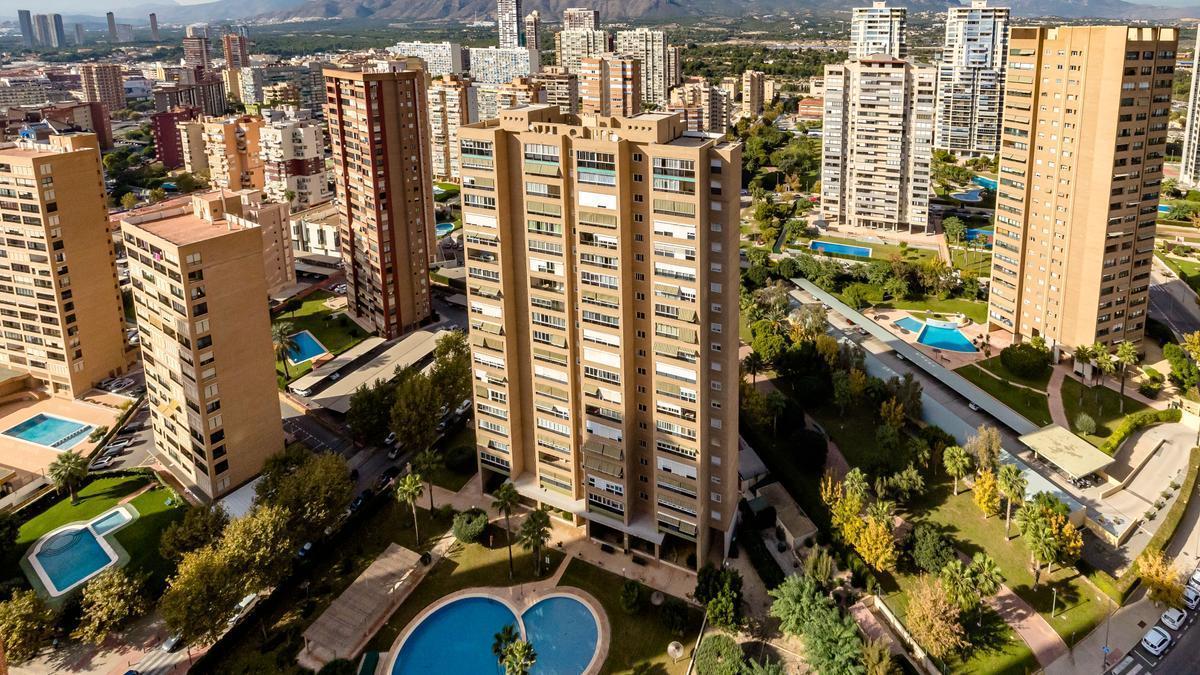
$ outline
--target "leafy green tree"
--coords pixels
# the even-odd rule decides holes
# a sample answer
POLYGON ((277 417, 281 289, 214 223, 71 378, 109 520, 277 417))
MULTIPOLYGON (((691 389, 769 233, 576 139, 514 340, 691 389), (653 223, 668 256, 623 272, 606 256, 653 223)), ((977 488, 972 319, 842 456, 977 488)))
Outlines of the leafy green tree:
POLYGON ((219 504, 212 505, 195 505, 188 507, 182 520, 172 522, 163 530, 159 543, 159 553, 163 558, 177 562, 186 553, 212 544, 218 540, 229 522, 229 516, 219 504))
POLYGON ((1097 427, 1096 423, 1093 417, 1084 412, 1080 412, 1076 417, 1074 421, 1074 428, 1078 433, 1086 435, 1091 435, 1095 434, 1097 427))
POLYGON ((218 548, 230 566, 240 574, 244 593, 253 593, 272 588, 278 584, 289 571, 295 544, 290 535, 289 513, 280 506, 265 504, 256 506, 249 514, 231 521, 225 531, 218 548))
POLYGON ((992 557, 982 552, 976 552, 972 558, 969 569, 975 592, 980 598, 989 598, 995 596, 999 591, 1004 580, 1000 567, 992 557))
POLYGON ((509 646, 520 639, 520 634, 514 624, 506 624, 500 631, 494 634, 492 646, 491 650, 498 663, 502 665, 505 652, 509 646))
POLYGON ((267 498, 266 503, 282 507, 289 515, 289 529, 298 540, 311 541, 318 537, 344 513, 353 496, 354 486, 349 477, 349 471, 344 457, 336 453, 321 453, 311 455, 291 473, 281 479, 275 492, 267 498))
POLYGON ((514 576, 512 546, 512 531, 510 523, 510 517, 520 503, 520 496, 512 482, 505 481, 495 492, 491 507, 504 516, 505 522, 506 545, 508 550, 509 570, 510 582, 514 576))
POLYGON ((123 209, 130 210, 137 206, 139 202, 138 196, 131 192, 127 192, 121 197, 120 202, 123 209))
POLYGON ((534 509, 521 525, 518 534, 518 542, 526 549, 533 552, 535 576, 541 576, 541 552, 550 537, 550 519, 547 511, 543 509, 534 509))
POLYGON ((0 637, 7 662, 13 664, 20 664, 33 658, 49 639, 53 624, 54 613, 40 596, 33 590, 16 590, 7 601, 0 603, 0 637))
POLYGON ((639 613, 643 607, 644 595, 644 589, 639 581, 631 579, 627 579, 622 586, 619 600, 622 610, 631 615, 639 613))
POLYGON ((165 200, 167 196, 166 191, 162 188, 155 188, 150 191, 149 195, 151 203, 156 203, 165 200))
POLYGON ((932 574, 938 574, 955 556, 953 546, 936 525, 926 522, 918 522, 913 530, 913 547, 911 555, 915 564, 921 569, 932 574))
POLYGON ((82 619, 71 637, 99 646, 112 634, 118 632, 132 620, 142 615, 148 606, 144 591, 144 579, 130 574, 122 568, 110 568, 93 577, 84 587, 82 598, 82 619))
POLYGON ((354 437, 361 442, 381 442, 388 433, 394 401, 395 386, 388 382, 378 380, 370 385, 363 385, 356 389, 351 396, 346 417, 346 423, 354 437))
POLYGON ((1027 480, 1021 470, 1014 464, 1006 464, 1001 467, 998 478, 998 486, 1001 493, 1005 498, 1006 502, 1005 527, 1006 540, 1009 536, 1010 526, 1014 503, 1019 504, 1023 502, 1027 485, 1027 480))
POLYGON ((523 640, 517 640, 505 647, 503 663, 506 675, 528 675, 537 660, 537 655, 531 643, 523 640))
POLYGON ((10 511, 0 512, 0 559, 7 557, 14 547, 18 538, 20 525, 20 518, 10 511))
POLYGON ((224 631, 234 606, 242 596, 242 584, 237 570, 231 567, 228 560, 217 548, 208 547, 185 553, 159 604, 159 610, 169 631, 179 636, 185 644, 212 645, 224 631))
MULTIPOLYGON (((280 484, 286 480, 312 457, 313 452, 299 442, 284 446, 282 450, 267 457, 258 481, 255 486, 255 501, 261 503, 267 501, 278 491, 280 484)), ((225 523, 221 524, 221 530, 227 523, 228 517, 225 523)))
POLYGON ((284 321, 272 325, 271 333, 274 352, 276 360, 281 362, 283 366, 285 379, 291 380, 288 364, 291 359, 291 355, 299 349, 298 343, 294 336, 295 330, 293 323, 284 321))
POLYGON ((959 446, 955 445, 946 448, 943 453, 943 459, 946 471, 954 478, 954 495, 957 496, 958 492, 958 482, 960 478, 966 476, 971 466, 971 459, 966 450, 959 446))
POLYGON ((418 519, 416 508, 416 502, 420 497, 424 489, 424 485, 421 478, 418 474, 410 473, 403 477, 397 485, 396 490, 397 499, 402 502, 408 504, 412 512, 415 541, 420 542, 418 519))
POLYGON ((995 472, 998 468, 1001 445, 1001 440, 998 428, 984 424, 978 427, 975 434, 968 439, 964 448, 974 461, 975 465, 980 472, 995 472))
POLYGON ((406 439, 407 446, 417 451, 425 450, 436 440, 438 433, 436 428, 439 420, 442 397, 431 379, 423 373, 414 369, 410 369, 400 376, 400 380, 396 386, 391 418, 391 429, 398 437, 406 439))
POLYGON ((957 558, 952 558, 942 569, 939 574, 941 584, 948 598, 964 612, 972 610, 979 601, 979 597, 974 587, 970 568, 957 558))
POLYGON ((700 675, 743 675, 743 654, 741 648, 732 638, 727 635, 716 633, 704 638, 697 650, 695 657, 696 672, 700 675))
POLYGON ((452 330, 438 338, 434 351, 434 361, 432 371, 432 379, 441 395, 441 402, 450 411, 471 396, 471 355, 466 333, 459 330, 452 330))
POLYGON ((77 488, 86 479, 88 472, 88 463, 86 458, 76 452, 65 451, 58 454, 47 468, 47 476, 58 491, 65 489, 69 492, 72 506, 78 503, 77 488))
POLYGON ((960 218, 952 216, 941 221, 945 237, 952 245, 956 245, 960 244, 966 232, 966 226, 960 218))
POLYGON ((862 641, 854 619, 839 612, 830 599, 810 577, 790 574, 778 587, 768 592, 772 600, 770 615, 780 620, 782 632, 800 637, 804 645, 807 663, 819 673, 851 673, 861 671, 862 641))
POLYGON ((452 532, 458 541, 464 543, 470 543, 478 541, 486 529, 488 522, 487 514, 482 509, 474 508, 455 514, 452 523, 452 532))
POLYGON ((788 675, 781 663, 767 659, 760 661, 756 661, 752 659, 747 659, 741 671, 741 675, 788 675))
POLYGON ((756 376, 766 370, 766 364, 761 354, 757 352, 752 351, 742 360, 742 366, 747 374, 751 376, 752 380, 752 384, 756 383, 756 376))
POLYGON ((439 453, 430 448, 428 448, 417 453, 412 461, 414 471, 422 475, 427 477, 429 502, 429 509, 432 514, 434 509, 433 488, 432 476, 445 467, 444 457, 439 453))
POLYGON ((886 641, 871 639, 864 643, 862 657, 865 675, 900 675, 901 671, 892 660, 889 646, 886 641))

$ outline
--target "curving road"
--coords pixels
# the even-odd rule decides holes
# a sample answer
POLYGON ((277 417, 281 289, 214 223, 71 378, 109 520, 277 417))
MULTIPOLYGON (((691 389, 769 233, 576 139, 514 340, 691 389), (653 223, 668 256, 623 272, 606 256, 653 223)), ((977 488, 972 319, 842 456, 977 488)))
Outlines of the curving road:
POLYGON ((1179 336, 1200 330, 1200 307, 1197 303, 1197 296, 1188 285, 1177 277, 1160 261, 1156 258, 1152 269, 1150 290, 1150 317, 1165 323, 1179 336))

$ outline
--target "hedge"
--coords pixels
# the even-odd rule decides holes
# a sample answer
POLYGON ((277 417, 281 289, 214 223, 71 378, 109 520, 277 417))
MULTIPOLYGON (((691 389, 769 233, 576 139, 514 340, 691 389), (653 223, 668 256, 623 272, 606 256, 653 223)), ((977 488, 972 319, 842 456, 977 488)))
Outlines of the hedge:
POLYGON ((1165 410, 1148 410, 1139 412, 1126 417, 1103 443, 1099 446, 1100 450, 1109 456, 1113 456, 1122 443, 1135 431, 1153 424, 1169 422, 1179 422, 1183 413, 1178 407, 1165 410))
MULTIPOLYGON (((1190 453, 1188 469, 1175 501, 1165 515, 1159 528, 1143 550, 1139 558, 1150 552, 1162 551, 1172 538, 1187 508, 1189 499, 1195 487, 1200 466, 1200 447, 1193 447, 1190 453)), ((1120 604, 1129 596, 1139 580, 1136 571, 1136 561, 1118 580, 1102 570, 1095 569, 1081 560, 1078 567, 1098 588, 1120 604)))

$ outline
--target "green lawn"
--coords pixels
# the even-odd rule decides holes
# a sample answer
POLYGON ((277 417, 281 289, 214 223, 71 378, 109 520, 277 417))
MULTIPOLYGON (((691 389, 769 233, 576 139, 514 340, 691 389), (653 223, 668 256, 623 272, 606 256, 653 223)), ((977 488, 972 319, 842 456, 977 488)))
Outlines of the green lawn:
POLYGON ((444 201, 460 193, 461 191, 461 186, 455 183, 447 182, 435 182, 435 186, 440 188, 446 192, 435 196, 436 201, 444 201))
POLYGON ((686 672, 701 620, 701 612, 696 609, 689 609, 689 624, 683 635, 674 634, 667 630, 659 616, 660 608, 648 604, 637 614, 631 615, 623 611, 620 604, 620 593, 624 581, 620 576, 573 558, 558 585, 577 587, 591 594, 602 604, 611 626, 610 645, 601 673, 649 673, 681 675, 686 672), (685 647, 684 656, 676 663, 667 655, 667 646, 673 641, 680 641, 685 647))
MULTIPOLYGON (((295 312, 283 312, 275 316, 273 323, 290 322, 295 332, 309 330, 331 354, 340 354, 363 340, 365 335, 360 327, 348 318, 332 318, 334 312, 327 308, 323 302, 334 295, 324 291, 319 291, 305 298, 295 312)), ((288 364, 288 382, 292 381, 312 370, 312 361, 297 366, 288 364)), ((282 361, 276 361, 277 373, 282 376, 284 372, 284 365, 282 361)))
POLYGON ((807 411, 823 428, 831 440, 835 443, 852 466, 862 465, 867 457, 875 454, 877 422, 875 418, 876 411, 864 406, 848 408, 844 413, 835 405, 829 404, 816 409, 807 411))
POLYGON ((1194 262, 1186 260, 1181 260, 1171 256, 1163 255, 1160 251, 1154 254, 1171 269, 1177 276, 1191 287, 1195 291, 1200 293, 1200 262, 1194 262))
POLYGON ((991 358, 977 363, 977 365, 988 370, 1004 379, 1045 391, 1047 387, 1053 371, 1048 367, 1043 374, 1033 378, 1028 378, 1018 375, 1007 369, 1001 361, 999 356, 995 356, 991 358))
MULTIPOLYGON (((1091 416, 1096 421, 1096 433, 1092 435, 1077 434, 1094 445, 1099 446, 1108 438, 1119 423, 1126 416, 1149 408, 1150 407, 1127 396, 1125 398, 1124 415, 1120 411, 1120 394, 1105 386, 1086 387, 1072 377, 1067 377, 1063 382, 1060 394, 1070 423, 1074 428, 1075 420, 1081 411, 1091 416), (1080 404, 1082 392, 1082 407, 1080 404)), ((1134 387, 1127 382, 1127 388, 1134 387)))
POLYGON ((921 300, 888 300, 875 305, 875 309, 901 309, 911 311, 929 311, 945 314, 963 314, 976 323, 987 323, 987 303, 982 301, 975 301, 958 298, 939 299, 931 297, 921 300))
MULTIPOLYGON (((17 540, 4 562, 4 569, 13 572, 19 569, 18 562, 36 540, 48 532, 69 523, 89 520, 115 506, 123 499, 150 483, 152 479, 144 474, 95 479, 79 491, 79 503, 72 505, 68 496, 39 515, 27 521, 20 527, 17 540)), ((165 501, 172 495, 169 490, 159 488, 150 491, 136 498, 132 503, 141 516, 113 534, 130 556, 129 569, 150 572, 152 588, 161 585, 171 570, 170 564, 158 555, 158 540, 166 526, 182 517, 185 507, 179 504, 168 506, 165 501)))
MULTIPOLYGON (((872 249, 872 259, 886 260, 895 255, 899 255, 905 260, 911 262, 919 262, 933 258, 939 254, 934 250, 911 247, 903 248, 897 245, 868 242, 833 236, 821 236, 817 240, 835 243, 840 243, 849 245, 866 247, 872 249)), ((800 245, 806 249, 809 244, 809 240, 803 240, 800 245)))
POLYGON ((541 576, 534 576, 532 553, 515 544, 513 548, 515 578, 510 581, 508 574, 508 551, 503 527, 492 526, 484 535, 482 543, 464 545, 456 542, 446 557, 439 561, 369 643, 367 650, 384 651, 389 649, 402 630, 426 607, 453 592, 469 588, 488 586, 508 586, 551 577, 563 559, 563 553, 554 549, 546 550, 553 560, 549 566, 543 565, 541 576))
POLYGON ((1005 582, 1014 592, 1032 605, 1067 642, 1080 639, 1103 620, 1108 609, 1107 597, 1085 580, 1075 567, 1055 568, 1048 578, 1044 566, 1039 585, 1035 586, 1030 563, 1030 554, 1024 542, 1018 537, 1005 541, 1005 522, 1002 515, 984 519, 974 502, 970 491, 960 489, 959 496, 953 496, 950 482, 941 482, 930 486, 925 495, 914 502, 907 517, 927 520, 940 524, 955 540, 959 550, 969 555, 982 550, 995 559, 1005 578, 1005 582), (1058 589, 1054 618, 1049 617, 1054 599, 1053 589, 1058 589))
POLYGON ((953 267, 960 270, 973 272, 977 277, 986 278, 990 276, 991 264, 992 257, 990 252, 974 250, 969 252, 962 248, 951 248, 951 255, 953 267))
POLYGON ((1044 426, 1052 422, 1048 402, 1048 397, 997 379, 983 372, 976 365, 968 365, 956 370, 957 373, 978 386, 1038 426, 1044 426))

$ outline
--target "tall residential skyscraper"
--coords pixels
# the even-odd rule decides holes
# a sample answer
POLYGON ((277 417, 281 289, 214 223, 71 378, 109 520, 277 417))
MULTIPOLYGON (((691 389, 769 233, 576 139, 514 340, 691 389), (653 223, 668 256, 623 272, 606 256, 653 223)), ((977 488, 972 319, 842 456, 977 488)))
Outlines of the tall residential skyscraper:
POLYGON ((108 36, 110 43, 117 43, 117 31, 115 17, 114 13, 110 11, 106 13, 106 17, 108 36))
POLYGON ((478 448, 483 488, 490 491, 505 477, 529 500, 561 510, 589 535, 691 569, 728 548, 737 503, 737 236, 741 146, 715 135, 687 133, 678 114, 646 113, 630 118, 565 117, 555 106, 537 105, 501 111, 499 118, 462 129, 464 222, 478 448))
POLYGON ((1122 341, 1140 343, 1145 327, 1160 185, 1162 181, 1178 38, 1177 28, 1130 26, 1014 27, 1011 32, 1003 117, 988 322, 1023 339, 1041 335, 1051 346, 1067 348, 1098 342, 1111 346, 1122 341))
MULTIPOLYGON (((1191 83, 1184 134, 1181 168, 1179 178, 1180 184, 1190 187, 1200 186, 1200 77, 1193 77, 1191 83)), ((1197 25, 1197 35, 1200 36, 1200 25, 1197 25)))
POLYGON ((324 164, 325 125, 312 117, 312 111, 290 108, 262 110, 264 124, 259 131, 259 145, 264 175, 264 191, 267 197, 276 202, 289 203, 292 211, 306 209, 332 199, 334 195, 329 185, 332 176, 324 164))
POLYGON ((764 107, 766 74, 760 71, 748 70, 742 73, 742 114, 753 118, 763 114, 764 107))
POLYGON ((56 48, 65 48, 67 45, 67 39, 62 14, 50 14, 51 24, 51 33, 53 41, 52 45, 56 48))
POLYGON ((122 223, 122 237, 130 261, 134 306, 141 339, 155 455, 182 482, 204 500, 213 501, 244 484, 261 471, 265 459, 283 448, 284 440, 280 416, 264 266, 263 235, 259 227, 241 222, 241 196, 220 191, 195 196, 186 205, 132 213, 122 223))
POLYGON ((611 51, 612 45, 611 35, 606 31, 588 30, 567 30, 555 34, 555 47, 557 64, 568 72, 577 73, 581 62, 583 58, 594 57, 611 51))
POLYGON ((460 159, 458 130, 463 126, 478 121, 478 91, 469 79, 455 75, 446 75, 432 81, 427 90, 430 136, 432 176, 439 180, 459 180, 460 159))
POLYGON ((615 51, 619 54, 641 60, 642 96, 643 101, 662 107, 667 103, 670 89, 681 81, 681 66, 678 48, 667 43, 665 32, 640 28, 635 30, 619 31, 616 35, 615 51))
POLYGON ((579 87, 577 75, 560 66, 549 66, 544 68, 535 76, 535 80, 540 83, 545 94, 547 103, 557 106, 565 114, 578 114, 579 87))
POLYGON ((488 48, 469 48, 470 76, 475 83, 482 85, 498 85, 510 82, 514 79, 536 73, 540 68, 540 57, 536 51, 524 47, 516 48, 488 48))
POLYGON ((416 328, 432 315, 428 274, 434 228, 425 72, 419 68, 386 72, 358 72, 329 69, 325 71, 328 99, 326 114, 334 162, 338 204, 343 210, 342 248, 347 287, 348 311, 389 339, 416 328))
POLYGON ((587 115, 630 117, 641 113, 641 62, 633 58, 623 58, 613 54, 607 54, 596 57, 583 58, 579 70, 580 112, 587 115))
POLYGON ((37 46, 46 47, 52 46, 51 25, 49 16, 45 14, 35 14, 33 17, 34 41, 37 46))
POLYGON ((524 15, 522 11, 522 0, 497 0, 497 12, 498 46, 502 48, 516 48, 525 46, 524 26, 522 20, 524 15))
POLYGON ((872 58, 825 66, 825 86, 821 202, 822 218, 833 224, 914 232, 927 232, 934 117, 936 69, 928 66, 918 66, 883 54, 872 58))
POLYGON ((156 42, 160 41, 160 35, 158 26, 157 15, 153 12, 149 14, 149 21, 152 41, 156 42))
POLYGON ((82 46, 84 43, 84 29, 83 24, 79 23, 74 23, 74 30, 75 42, 76 46, 82 46))
POLYGON ((600 30, 600 25, 599 10, 588 8, 566 8, 563 13, 563 31, 570 31, 585 30, 592 31, 600 30))
POLYGON ((263 117, 248 115, 223 118, 205 118, 202 123, 202 131, 210 180, 214 186, 230 190, 261 189, 265 187, 264 165, 261 149, 261 133, 265 123, 263 117))
POLYGON ((535 10, 524 17, 525 46, 540 52, 542 48, 541 37, 541 22, 539 10, 535 10))
POLYGON ((852 12, 849 60, 862 59, 872 55, 885 54, 900 59, 906 59, 908 55, 906 28, 906 7, 888 7, 885 0, 874 0, 871 7, 863 8, 854 8, 852 12))
POLYGON ((672 90, 670 102, 666 109, 671 112, 679 112, 684 118, 690 130, 724 134, 728 132, 733 104, 732 99, 725 89, 709 84, 703 77, 694 77, 672 90))
POLYGON ((0 366, 29 373, 52 395, 79 397, 99 381, 127 370, 122 303, 118 283, 111 229, 108 219, 99 146, 94 134, 50 135, 45 142, 21 141, 0 145, 0 180, 24 192, 19 212, 13 203, 10 210, 21 215, 6 217, 6 239, 0 246, 6 283, 0 289, 0 307, 4 307, 6 339, 0 346, 0 366))
POLYGON ((944 46, 939 67, 935 147, 966 156, 993 155, 999 151, 1000 122, 1003 91, 1004 70, 1008 52, 1009 9, 1004 7, 990 7, 987 0, 972 0, 970 7, 949 7, 948 12, 944 46))
POLYGON ((18 10, 18 21, 23 41, 25 47, 30 48, 35 45, 32 17, 30 10, 18 10))
POLYGON ((98 102, 105 105, 109 113, 126 108, 126 103, 122 67, 116 64, 108 63, 88 63, 79 66, 81 89, 86 102, 98 102))
POLYGON ((198 77, 202 77, 211 70, 209 40, 208 36, 185 36, 182 41, 183 51, 183 65, 196 69, 198 77))
POLYGON ((244 36, 237 33, 228 33, 222 36, 222 43, 226 69, 239 69, 251 66, 249 52, 249 40, 244 36))
POLYGON ((399 57, 419 57, 425 64, 425 70, 433 77, 450 74, 460 75, 465 73, 469 68, 469 52, 458 43, 444 42, 438 43, 411 41, 398 43, 388 48, 388 52, 399 57))

